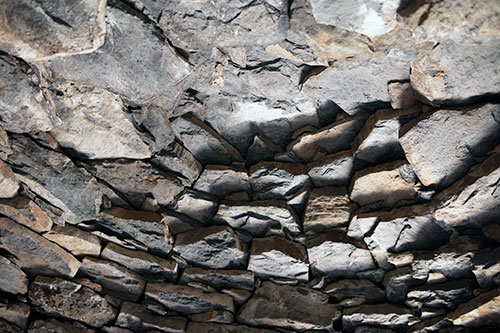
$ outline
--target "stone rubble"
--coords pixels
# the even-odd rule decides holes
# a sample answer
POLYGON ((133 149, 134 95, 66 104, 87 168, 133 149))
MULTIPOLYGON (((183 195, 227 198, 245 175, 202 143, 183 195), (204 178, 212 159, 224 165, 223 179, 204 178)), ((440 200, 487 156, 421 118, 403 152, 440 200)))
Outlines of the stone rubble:
POLYGON ((222 333, 321 332, 495 332, 500 325, 500 103, 500 3, 496 0, 389 1, 265 0, 211 1, 199 0, 21 0, 0 2, 0 332, 59 333, 205 332, 222 333))

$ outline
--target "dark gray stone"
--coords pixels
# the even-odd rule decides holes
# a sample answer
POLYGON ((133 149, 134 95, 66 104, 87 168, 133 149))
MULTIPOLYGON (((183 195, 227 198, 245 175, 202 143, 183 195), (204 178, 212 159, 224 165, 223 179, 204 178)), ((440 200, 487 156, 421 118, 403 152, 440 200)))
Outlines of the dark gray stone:
POLYGON ((235 288, 239 288, 244 290, 253 291, 254 287, 254 275, 252 271, 238 270, 209 270, 193 267, 185 268, 179 281, 182 284, 187 284, 191 282, 199 282, 210 286, 218 290, 235 288))
POLYGON ((151 313, 150 311, 138 304, 128 302, 124 302, 121 306, 119 315, 116 320, 115 325, 137 331, 157 330, 169 332, 184 332, 187 320, 182 317, 169 317, 157 316, 151 313))
POLYGON ((16 265, 6 258, 0 256, 0 275, 3 281, 0 285, 0 290, 7 293, 16 294, 26 294, 28 287, 28 280, 24 272, 16 265))

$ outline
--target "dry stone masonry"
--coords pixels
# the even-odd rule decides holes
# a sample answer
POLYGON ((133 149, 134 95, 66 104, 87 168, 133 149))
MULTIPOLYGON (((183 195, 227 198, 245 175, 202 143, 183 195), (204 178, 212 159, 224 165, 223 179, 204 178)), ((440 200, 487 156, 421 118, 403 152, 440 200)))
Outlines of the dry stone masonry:
POLYGON ((499 0, 58 0, 1 0, 0 5, 0 333, 76 333, 185 332, 198 333, 349 332, 496 332, 500 326, 500 6, 499 0))

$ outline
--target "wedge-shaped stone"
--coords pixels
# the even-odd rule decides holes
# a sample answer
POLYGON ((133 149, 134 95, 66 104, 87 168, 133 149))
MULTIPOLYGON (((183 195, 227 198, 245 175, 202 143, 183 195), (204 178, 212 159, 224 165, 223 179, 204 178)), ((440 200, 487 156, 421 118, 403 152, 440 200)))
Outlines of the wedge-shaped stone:
POLYGON ((210 3, 200 2, 189 4, 179 0, 171 1, 154 1, 148 0, 143 2, 147 11, 154 19, 158 19, 161 27, 172 39, 174 44, 189 50, 200 50, 216 46, 221 47, 231 47, 253 45, 266 45, 282 39, 286 34, 288 19, 286 1, 260 2, 246 6, 234 3, 224 4, 217 2, 210 3))
POLYGON ((101 245, 98 237, 76 227, 68 225, 62 226, 56 225, 52 230, 42 235, 46 238, 69 251, 75 255, 92 255, 99 256, 101 249, 101 245))
POLYGON ((106 89, 141 104, 151 103, 163 106, 168 109, 183 91, 182 80, 189 76, 190 71, 188 63, 178 56, 163 38, 158 35, 152 26, 146 24, 137 16, 132 15, 114 7, 108 7, 106 11, 107 21, 105 43, 96 52, 68 57, 55 58, 47 62, 46 66, 52 73, 53 78, 58 82, 70 81, 106 89))
POLYGON ((173 175, 162 172, 154 168, 151 165, 141 161, 135 161, 122 163, 116 162, 104 162, 89 164, 85 167, 98 178, 102 180, 124 195, 128 201, 138 209, 147 197, 153 196, 159 204, 164 205, 168 204, 182 191, 183 187, 181 181, 173 175))
POLYGON ((248 148, 246 159, 248 164, 253 165, 261 161, 270 161, 274 159, 274 157, 277 153, 281 153, 283 149, 263 137, 256 135, 253 140, 252 144, 248 148))
POLYGON ((324 188, 317 188, 312 191, 309 197, 306 208, 303 225, 305 233, 317 233, 327 231, 333 228, 348 226, 352 211, 357 207, 349 201, 346 188, 342 187, 326 187, 324 188))
MULTIPOLYGON (((0 100, 1 105, 0 110, 0 126, 9 132, 20 133, 44 131, 48 131, 52 129, 54 125, 60 122, 55 114, 54 110, 40 88, 38 87, 38 83, 32 75, 32 69, 24 63, 8 56, 0 56, 0 82, 4 88, 0 100)), ((1 3, 2 8, 7 4, 1 3)))
POLYGON ((249 291, 253 291, 254 287, 254 273, 250 271, 240 270, 209 270, 193 267, 185 268, 179 281, 182 284, 187 284, 191 282, 199 282, 210 286, 218 290, 236 288, 240 288, 249 291))
POLYGON ((280 237, 268 237, 266 238, 259 238, 253 239, 249 262, 248 266, 248 270, 253 271, 258 278, 265 279, 274 278, 288 280, 296 280, 300 282, 307 282, 309 279, 309 268, 306 248, 302 245, 280 237))
POLYGON ((248 174, 244 171, 215 165, 210 165, 205 168, 195 184, 194 189, 215 195, 219 198, 223 198, 235 192, 250 192, 250 187, 248 174))
POLYGON ((479 227, 487 224, 490 222, 496 223, 500 217, 500 206, 498 203, 500 199, 500 184, 497 179, 500 179, 500 155, 497 162, 498 167, 491 172, 479 178, 473 183, 467 186, 460 191, 451 195, 438 207, 434 213, 434 217, 439 221, 443 221, 448 225, 453 227, 466 226, 472 226, 479 227))
POLYGON ((24 183, 35 193, 63 211, 62 218, 67 222, 74 224, 82 221, 94 219, 99 211, 102 200, 102 195, 96 180, 85 171, 76 167, 69 158, 62 154, 42 148, 26 137, 16 135, 10 137, 10 144, 15 153, 9 155, 7 160, 20 181, 24 183))
POLYGON ((120 208, 113 208, 105 211, 101 218, 97 219, 95 223, 109 232, 124 238, 132 239, 140 243, 150 251, 155 254, 163 256, 167 256, 171 250, 171 246, 166 242, 164 226, 162 222, 162 216, 156 213, 145 211, 128 210, 120 208))
POLYGON ((427 308, 442 308, 449 312, 457 307, 457 305, 467 301, 473 297, 473 282, 470 280, 461 280, 429 285, 413 288, 408 292, 407 297, 406 304, 412 308, 420 310, 424 307, 427 308))
POLYGON ((0 257, 0 276, 2 276, 3 281, 0 286, 0 290, 7 293, 16 294, 25 294, 27 290, 28 286, 28 279, 23 271, 17 266, 5 257, 0 257))
POLYGON ((213 333, 272 333, 276 330, 261 328, 254 328, 242 325, 238 325, 234 324, 232 325, 212 323, 207 323, 189 322, 186 331, 188 333, 196 333, 200 332, 213 333))
POLYGON ((0 248, 10 253, 15 257, 14 262, 22 269, 30 274, 41 274, 53 276, 61 276, 71 278, 75 275, 80 266, 80 262, 67 252, 58 246, 39 235, 7 218, 0 218, 0 248))
POLYGON ((176 281, 178 265, 175 261, 156 257, 148 253, 140 251, 130 250, 119 246, 113 243, 108 243, 101 254, 101 258, 113 261, 122 265, 138 273, 142 276, 155 275, 161 275, 171 281, 176 281))
POLYGON ((361 240, 370 232, 371 232, 379 221, 379 217, 362 217, 354 216, 351 220, 348 227, 347 236, 357 240, 361 240))
POLYGON ((183 143, 188 150, 194 155, 197 160, 203 164, 220 164, 227 165, 234 161, 241 161, 242 159, 238 152, 212 129, 201 121, 192 116, 184 116, 176 119, 171 123, 179 134, 183 143))
POLYGON ((412 106, 416 102, 416 98, 415 93, 412 88, 411 83, 407 81, 399 82, 388 82, 388 92, 390 96, 391 106, 394 109, 404 109, 412 106))
POLYGON ((319 161, 308 164, 309 170, 308 174, 315 187, 338 186, 347 186, 349 185, 353 169, 353 159, 352 154, 349 150, 344 152, 340 152, 336 154, 330 155, 319 161))
POLYGON ((360 279, 358 280, 341 280, 327 285, 324 290, 332 298, 337 302, 344 306, 360 305, 364 303, 382 303, 385 299, 385 292, 378 287, 372 282, 368 280, 360 279))
POLYGON ((403 127, 400 132, 400 142, 413 169, 422 183, 426 186, 445 187, 464 175, 475 162, 475 157, 484 155, 500 142, 499 130, 500 106, 496 104, 487 104, 479 107, 465 109, 439 110, 421 119, 415 119, 403 127))
POLYGON ((207 224, 212 218, 215 214, 217 209, 217 203, 215 198, 204 193, 191 190, 187 189, 181 194, 176 198, 176 200, 169 205, 169 208, 176 212, 189 216, 189 217, 202 223, 203 224, 207 224))
MULTIPOLYGON (((36 320, 31 322, 29 330, 26 332, 33 333, 95 333, 96 331, 92 329, 84 328, 82 324, 77 323, 73 324, 66 322, 59 321, 55 319, 49 319, 45 320, 36 320)), ((121 333, 120 331, 115 333, 121 333)), ((128 331, 123 333, 129 333, 128 331)))
POLYGON ((26 330, 28 322, 28 318, 30 314, 30 306, 24 303, 19 302, 15 301, 8 301, 0 300, 0 317, 26 330))
POLYGON ((23 196, 18 196, 12 199, 0 200, 0 214, 4 215, 29 228, 35 231, 40 232, 48 231, 52 228, 53 222, 51 218, 34 202, 23 196))
POLYGON ((497 328, 500 323, 500 298, 498 289, 495 289, 489 292, 484 293, 467 302, 462 304, 454 311, 448 314, 448 318, 453 321, 453 324, 458 326, 475 327, 488 326, 497 328))
POLYGON ((153 161, 159 165, 160 167, 179 174, 187 180, 191 186, 202 172, 203 168, 200 162, 195 158, 191 152, 178 143, 173 143, 173 149, 166 151, 162 151, 153 158, 153 161))
POLYGON ((93 52, 103 44, 106 27, 105 23, 106 1, 102 0, 92 0, 66 1, 60 2, 55 5, 49 1, 32 2, 21 1, 1 3, 0 11, 10 19, 2 22, 1 29, 4 33, 0 39, 3 50, 7 52, 30 61, 44 60, 54 57, 93 52))
POLYGON ((147 299, 151 299, 160 303, 170 310, 184 314, 193 314, 216 310, 226 310, 234 313, 234 308, 233 299, 228 295, 212 292, 205 292, 199 289, 185 286, 161 283, 148 283, 145 295, 147 299))
POLYGON ((374 241, 381 249, 393 252, 401 252, 409 250, 426 250, 434 249, 447 242, 451 234, 440 227, 431 216, 414 216, 416 217, 399 218, 389 221, 380 221, 373 233, 369 238, 367 242, 374 241))
POLYGON ((230 203, 220 204, 217 213, 213 219, 216 223, 227 224, 239 231, 243 231, 253 236, 257 237, 267 235, 282 235, 280 236, 290 235, 294 236, 300 233, 298 222, 298 218, 294 211, 284 203, 276 201, 263 201, 261 202, 254 202, 246 204, 238 203, 230 203))
POLYGON ((17 193, 19 189, 19 182, 9 166, 7 164, 0 160, 0 198, 10 198, 14 197, 17 193))
POLYGON ((125 267, 109 261, 90 257, 85 257, 80 268, 80 272, 102 286, 104 290, 125 300, 137 301, 144 291, 145 284, 141 276, 125 267))
POLYGON ((184 332, 187 320, 182 317, 166 317, 154 315, 150 311, 138 304, 128 302, 124 302, 121 306, 120 312, 116 320, 115 325, 136 331, 157 330, 169 332, 184 332))
POLYGON ((245 246, 231 228, 224 226, 213 226, 190 231, 177 235, 174 250, 183 258, 194 265, 206 268, 222 269, 241 268, 246 267, 247 257, 245 246))
MULTIPOLYGON (((498 48, 498 37, 485 39, 476 44, 468 39, 466 43, 449 40, 442 41, 433 48, 428 55, 411 63, 411 83, 419 98, 426 103, 433 105, 445 105, 462 104, 476 100, 483 95, 500 93, 500 81, 497 70, 500 64, 500 52, 498 48), (467 76, 468 80, 463 80, 463 76, 467 76)), ((482 10, 474 7, 474 11, 482 10)), ((489 11, 493 9, 488 6, 489 11)), ((500 12, 500 7, 496 13, 500 12)))
POLYGON ((58 278, 53 278, 37 276, 30 286, 28 295, 32 303, 38 311, 48 315, 55 315, 74 320, 80 321, 93 327, 100 327, 114 319, 117 311, 102 297, 90 289, 79 284, 58 278))
POLYGON ((254 200, 278 199, 285 200, 289 199, 295 194, 306 187, 310 187, 311 185, 306 166, 299 164, 294 164, 274 162, 262 162, 251 167, 250 172, 250 182, 254 200))
POLYGON ((357 273, 368 270, 375 269, 375 264, 372 258, 370 251, 360 248, 348 243, 333 242, 328 240, 318 245, 308 248, 308 254, 312 269, 316 274, 324 276, 329 280, 355 277, 357 273))
POLYGON ((342 322, 344 326, 344 329, 353 329, 357 326, 366 325, 403 331, 408 329, 409 324, 417 320, 417 318, 412 315, 410 310, 404 307, 390 304, 379 304, 375 305, 362 305, 358 307, 344 309, 343 313, 342 322))
POLYGON ((396 161, 364 169, 355 173, 353 178, 353 182, 350 189, 350 198, 361 206, 376 203, 382 207, 391 207, 399 201, 404 200, 412 200, 417 196, 416 180, 413 172, 410 166, 402 161, 396 161))
POLYGON ((274 284, 270 282, 263 282, 261 286, 257 289, 254 295, 242 308, 238 315, 237 320, 242 323, 254 326, 270 326, 296 330, 319 329, 327 329, 332 326, 332 322, 337 316, 337 310, 336 306, 332 304, 328 304, 328 296, 321 292, 302 287, 282 286, 274 284))
POLYGON ((55 102, 57 113, 62 123, 50 131, 60 145, 65 148, 74 150, 84 158, 93 159, 109 159, 118 158, 143 159, 151 157, 151 152, 136 132, 132 124, 126 117, 124 113, 125 107, 120 97, 102 89, 82 87, 68 85, 59 87, 59 93, 53 96, 55 102))
POLYGON ((287 148, 297 156, 297 157, 305 162, 309 162, 315 160, 319 160, 324 156, 336 153, 348 149, 350 149, 352 140, 353 140, 365 122, 365 118, 361 117, 354 118, 350 118, 332 124, 321 130, 316 133, 304 135, 298 139, 287 148))
POLYGON ((355 163, 365 166, 392 161, 404 158, 404 153, 399 142, 399 130, 401 125, 416 117, 420 111, 420 107, 415 107, 417 106, 403 110, 383 109, 377 111, 368 118, 364 126, 353 141, 352 146, 354 153, 355 163))

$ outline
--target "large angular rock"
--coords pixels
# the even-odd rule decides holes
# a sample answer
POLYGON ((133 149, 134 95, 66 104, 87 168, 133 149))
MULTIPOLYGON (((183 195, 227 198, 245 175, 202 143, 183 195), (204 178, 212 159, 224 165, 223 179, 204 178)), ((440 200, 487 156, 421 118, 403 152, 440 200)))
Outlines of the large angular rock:
POLYGON ((359 305, 365 303, 382 303, 385 299, 385 293, 371 281, 362 279, 357 280, 342 280, 329 284, 324 289, 327 294, 337 302, 344 306, 348 306, 359 305))
POLYGON ((163 256, 167 256, 171 249, 171 245, 166 242, 166 237, 161 215, 153 212, 128 210, 120 208, 113 208, 105 211, 99 219, 95 221, 97 225, 111 233, 113 233, 123 238, 133 239, 141 244, 153 253, 163 256))
POLYGON ((51 130, 53 136, 62 147, 73 150, 83 157, 90 159, 111 159, 116 158, 143 159, 151 157, 151 152, 136 132, 132 124, 126 117, 124 113, 125 106, 119 97, 103 89, 67 85, 58 87, 58 93, 53 95, 57 113, 62 123, 51 130))
POLYGON ((183 188, 180 180, 171 174, 165 173, 142 161, 133 161, 131 162, 106 162, 94 163, 86 165, 89 171, 98 178, 104 181, 125 196, 134 207, 139 208, 147 197, 153 196, 160 205, 168 205, 183 188))
POLYGON ((115 325, 136 331, 157 330, 169 332, 184 332, 186 325, 186 319, 182 317, 169 317, 157 316, 151 313, 150 311, 138 304, 128 302, 124 302, 121 306, 119 315, 116 320, 115 325))
POLYGON ((74 224, 82 221, 94 219, 99 211, 102 200, 102 194, 96 181, 85 171, 76 167, 68 157, 50 150, 44 149, 25 137, 21 136, 12 136, 10 144, 15 153, 9 155, 7 160, 20 181, 24 183, 35 193, 63 211, 62 218, 67 222, 74 224))
POLYGON ((253 271, 256 276, 262 279, 276 278, 286 280, 296 280, 300 282, 307 282, 309 279, 309 269, 307 253, 305 247, 300 244, 291 241, 280 237, 268 237, 266 238, 259 238, 253 239, 249 262, 248 266, 248 270, 253 271))
POLYGON ((124 266, 105 260, 89 257, 85 257, 80 268, 80 273, 88 277, 102 286, 104 290, 125 300, 137 301, 144 291, 145 283, 140 275, 131 271, 124 266))
POLYGON ((302 287, 282 286, 274 284, 270 282, 263 282, 261 286, 257 289, 253 297, 243 306, 238 315, 237 320, 242 323, 254 326, 270 326, 296 330, 321 329, 325 330, 331 327, 333 320, 337 318, 337 306, 328 303, 328 296, 321 292, 302 287))
POLYGON ((193 184, 199 176, 203 168, 199 161, 195 158, 191 152, 178 143, 173 143, 172 149, 158 153, 153 159, 153 163, 158 164, 158 167, 179 174, 189 182, 189 186, 193 184))
POLYGON ((215 195, 219 198, 223 198, 235 192, 250 192, 250 187, 248 174, 244 170, 240 170, 214 165, 208 165, 204 170, 194 185, 194 189, 215 195))
POLYGON ((352 244, 328 241, 326 241, 318 245, 308 248, 308 254, 312 270, 318 275, 324 276, 329 280, 355 277, 357 273, 364 271, 375 269, 375 264, 369 251, 364 249, 358 248, 352 244))
POLYGON ((1 3, 0 12, 10 19, 2 21, 1 28, 4 33, 0 39, 2 50, 30 61, 42 60, 57 57, 93 52, 103 44, 106 30, 105 18, 106 10, 106 0, 91 0, 63 1, 56 4, 48 1, 31 2, 23 1, 1 3))
POLYGON ((345 30, 357 32, 372 38, 385 34, 396 28, 398 23, 397 16, 397 10, 400 5, 400 0, 380 1, 367 1, 361 0, 352 2, 350 1, 341 1, 333 5, 331 2, 322 0, 310 0, 312 12, 317 23, 321 24, 334 26, 345 30))
POLYGON ((154 1, 148 0, 143 2, 148 14, 159 21, 160 26, 172 40, 173 44, 187 50, 199 50, 214 47, 239 47, 271 44, 285 37, 288 24, 287 2, 282 0, 274 1, 259 1, 255 3, 246 1, 241 1, 229 4, 222 2, 203 2, 187 3, 178 0, 172 1, 154 1))
POLYGON ((226 310, 234 313, 234 308, 233 299, 228 295, 212 292, 205 292, 199 289, 185 286, 161 283, 148 283, 145 295, 147 299, 151 299, 160 303, 170 310, 184 314, 193 314, 216 310, 226 310))
POLYGON ((448 318, 453 321, 453 324, 458 326, 475 327, 487 326, 496 327, 500 324, 499 315, 500 313, 499 308, 500 298, 498 289, 495 289, 489 292, 484 293, 467 302, 462 304, 454 311, 448 314, 448 318))
MULTIPOLYGON (((449 40, 441 41, 427 55, 411 63, 411 84, 417 95, 423 101, 435 106, 461 104, 477 100, 484 95, 498 94, 500 90, 500 82, 498 68, 500 64, 499 38, 484 39, 480 44, 469 41, 465 43, 449 40), (462 79, 466 76, 467 80, 462 79)), ((496 14, 500 13, 499 6, 496 14)))
POLYGON ((466 173, 475 162, 475 157, 484 155, 500 142, 499 130, 500 106, 493 104, 487 104, 479 107, 464 109, 439 110, 423 118, 412 121, 400 130, 400 142, 411 165, 420 180, 425 186, 446 187, 466 173), (462 135, 456 135, 458 130, 462 135))
POLYGON ((342 187, 326 187, 324 188, 317 188, 312 191, 309 197, 306 208, 303 224, 305 233, 317 233, 331 230, 333 228, 344 227, 348 225, 352 211, 356 208, 349 200, 347 193, 346 188, 342 187))
MULTIPOLYGON (((26 332, 33 333, 95 333, 96 331, 88 328, 84 328, 82 324, 77 323, 73 324, 66 322, 62 322, 55 319, 49 319, 45 320, 36 320, 31 323, 28 331, 26 332)), ((118 333, 123 333, 121 332, 115 332, 118 333)), ((129 333, 128 331, 124 333, 129 333)))
POLYGON ((187 232, 177 235, 174 250, 183 258, 194 265, 206 268, 222 269, 239 268, 246 268, 247 256, 244 245, 232 229, 225 226, 212 226, 187 232))
POLYGON ((45 64, 54 79, 59 82, 68 81, 76 82, 85 85, 108 89, 113 92, 124 96, 137 103, 144 104, 150 103, 171 108, 176 98, 183 92, 182 83, 190 74, 189 65, 169 46, 167 42, 152 26, 145 23, 139 17, 113 7, 108 7, 106 11, 107 21, 105 44, 93 53, 52 59, 45 64))
POLYGON ((39 274, 72 278, 76 273, 80 266, 80 262, 67 252, 58 246, 39 235, 7 218, 0 218, 0 248, 8 252, 14 256, 13 262, 28 273, 36 275, 39 274))
POLYGON ((401 125, 416 117, 420 111, 420 107, 413 107, 404 110, 382 109, 377 111, 367 119, 365 125, 353 141, 352 145, 354 152, 355 164, 364 166, 372 165, 383 162, 387 162, 404 158, 404 153, 399 142, 399 130, 401 125))
POLYGON ((498 203, 500 199, 500 185, 498 181, 500 177, 500 167, 497 167, 495 170, 479 178, 473 183, 448 197, 434 212, 434 216, 437 220, 442 221, 447 225, 454 227, 465 226, 475 226, 479 227, 492 222, 496 223, 500 215, 500 207, 498 203))
POLYGON ((228 143, 210 127, 199 120, 192 116, 184 116, 176 119, 171 123, 179 134, 183 143, 188 150, 194 155, 197 160, 203 164, 220 164, 227 165, 234 161, 241 161, 242 159, 238 151, 228 143))
POLYGON ((30 314, 30 306, 24 303, 14 301, 6 302, 2 300, 0 302, 0 317, 26 330, 28 321, 28 318, 30 314))
MULTIPOLYGON (((55 114, 54 109, 42 91, 38 86, 38 82, 32 74, 32 69, 27 65, 11 57, 4 56, 0 56, 0 82, 3 88, 0 98, 0 125, 6 130, 10 132, 21 133, 43 131, 49 131, 56 124, 60 122, 55 114)), ((1 6, 6 6, 3 2, 1 6)))
POLYGON ((473 282, 469 280, 461 280, 429 285, 425 285, 421 287, 413 288, 408 293, 406 303, 410 307, 420 309, 423 307, 430 308, 443 308, 447 311, 455 309, 457 305, 466 301, 467 301, 473 297, 473 282))
POLYGON ((70 225, 60 226, 56 225, 52 230, 42 235, 46 238, 69 251, 75 255, 92 255, 99 256, 101 249, 101 245, 98 237, 80 229, 70 225))
POLYGON ((351 220, 347 232, 347 236, 357 240, 361 240, 370 232, 371 232, 379 221, 379 217, 367 217, 361 218, 363 217, 354 216, 351 220))
POLYGON ((412 200, 417 196, 418 191, 415 184, 416 178, 410 166, 403 161, 396 161, 364 169, 355 173, 350 190, 350 199, 362 206, 369 204, 376 204, 381 207, 391 207, 399 201, 412 200))
POLYGON ((361 117, 355 117, 336 122, 317 132, 312 134, 307 134, 301 137, 291 144, 289 145, 288 149, 295 154, 295 156, 305 162, 309 162, 314 160, 318 160, 327 155, 333 154, 348 149, 350 149, 352 140, 355 138, 358 132, 364 124, 365 118, 361 117))
POLYGON ((0 187, 1 189, 0 194, 0 198, 10 198, 14 197, 17 193, 19 189, 19 182, 9 166, 0 160, 0 187))
POLYGON ((34 202, 23 196, 18 196, 14 198, 6 200, 0 200, 0 214, 4 215, 17 222, 37 232, 44 232, 49 230, 52 228, 53 222, 51 218, 34 202))
POLYGON ((235 288, 239 288, 244 290, 253 291, 254 287, 254 275, 251 271, 239 270, 209 270, 193 267, 185 268, 179 281, 182 284, 187 284, 194 282, 202 283, 210 286, 218 290, 235 288))
POLYGON ((250 182, 254 200, 280 199, 283 200, 289 199, 295 194, 304 188, 310 186, 310 180, 305 166, 298 164, 291 164, 275 162, 262 162, 255 165, 250 168, 250 182))
POLYGON ((214 222, 222 224, 227 224, 236 230, 246 232, 252 236, 257 237, 267 235, 288 235, 295 236, 299 234, 300 230, 298 222, 299 220, 297 216, 289 206, 272 201, 268 202, 265 201, 246 204, 236 203, 230 203, 220 204, 217 213, 214 217, 214 222))
POLYGON ((416 217, 399 218, 389 221, 383 221, 379 222, 373 233, 368 239, 368 243, 371 241, 375 242, 378 247, 384 250, 392 252, 401 252, 409 250, 429 250, 434 249, 447 242, 451 234, 438 225, 432 216, 414 216, 416 217))
MULTIPOLYGON (((389 106, 390 101, 390 97, 387 90, 387 82, 395 80, 405 80, 409 79, 409 73, 410 61, 415 58, 416 52, 412 50, 408 51, 395 47, 383 55, 359 62, 339 61, 334 67, 328 67, 319 74, 310 78, 303 84, 302 93, 319 98, 325 98, 333 100, 340 108, 350 115, 354 115, 361 114, 389 106)), ((326 38, 326 43, 333 43, 326 38)), ((365 57, 368 53, 364 52, 365 57)))
POLYGON ((178 265, 175 261, 156 257, 148 253, 140 251, 130 250, 119 246, 113 243, 108 243, 101 254, 101 258, 116 262, 138 273, 143 276, 156 275, 160 275, 171 281, 176 281, 178 265))
POLYGON ((322 160, 307 165, 310 169, 308 173, 315 187, 338 186, 347 186, 349 185, 353 169, 353 157, 351 151, 347 151, 343 152, 340 152, 336 154, 327 156, 322 160))
POLYGON ((375 305, 363 305, 356 307, 343 310, 342 322, 345 330, 352 330, 357 326, 366 325, 383 328, 387 328, 402 331, 406 331, 410 323, 412 323, 418 319, 411 314, 410 310, 404 307, 390 304, 375 305))
POLYGON ((202 224, 206 224, 211 221, 216 212, 217 208, 217 203, 214 197, 207 195, 204 193, 191 190, 188 189, 178 196, 174 202, 169 205, 169 208, 176 212, 186 215, 193 219, 202 223, 202 224))
POLYGON ((54 315, 83 322, 93 327, 101 327, 115 318, 117 311, 102 297, 90 289, 86 287, 76 283, 58 278, 52 278, 37 276, 30 286, 28 295, 35 308, 40 312, 49 315, 54 315))
POLYGON ((0 257, 0 276, 2 276, 3 281, 0 286, 0 290, 7 293, 16 294, 25 294, 27 290, 28 286, 28 280, 24 272, 17 266, 5 257, 0 257))
POLYGON ((276 332, 272 329, 258 328, 254 328, 242 325, 238 325, 234 324, 232 325, 212 323, 189 322, 186 331, 188 333, 206 332, 207 333, 271 333, 276 332))

